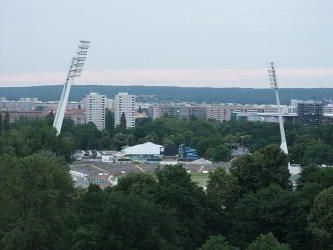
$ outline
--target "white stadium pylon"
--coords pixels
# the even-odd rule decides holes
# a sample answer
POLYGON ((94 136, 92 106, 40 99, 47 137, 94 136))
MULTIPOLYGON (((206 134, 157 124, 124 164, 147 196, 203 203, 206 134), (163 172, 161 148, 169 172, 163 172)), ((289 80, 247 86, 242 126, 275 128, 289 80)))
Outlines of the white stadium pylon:
MULTIPOLYGON (((288 155, 288 149, 287 145, 286 138, 283 121, 282 116, 282 111, 280 105, 279 95, 278 90, 278 86, 274 64, 272 61, 270 64, 270 67, 268 71, 271 85, 271 87, 275 89, 276 100, 278 108, 278 114, 280 130, 281 139, 281 143, 280 147, 283 152, 287 155, 288 155)), ((290 163, 288 161, 288 167, 290 167, 290 163)))
POLYGON ((79 42, 78 49, 75 56, 73 57, 64 86, 62 93, 57 110, 53 124, 53 127, 55 127, 57 131, 57 135, 59 135, 61 131, 63 121, 67 104, 70 91, 72 85, 75 77, 79 77, 82 71, 83 67, 89 47, 90 43, 90 41, 85 41, 83 40, 79 42))

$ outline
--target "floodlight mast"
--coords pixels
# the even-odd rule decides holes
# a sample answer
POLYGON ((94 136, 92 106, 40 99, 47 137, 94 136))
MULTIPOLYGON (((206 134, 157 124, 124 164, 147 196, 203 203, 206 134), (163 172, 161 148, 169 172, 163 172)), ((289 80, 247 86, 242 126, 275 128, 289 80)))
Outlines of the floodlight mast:
POLYGON ((82 72, 87 53, 90 45, 90 41, 82 40, 79 43, 78 48, 76 54, 72 59, 71 65, 67 75, 63 90, 61 96, 57 110, 53 124, 53 127, 55 127, 57 131, 57 135, 59 135, 61 131, 62 126, 66 108, 70 91, 72 85, 76 77, 80 77, 82 72))
POLYGON ((285 133, 282 117, 282 112, 280 107, 280 103, 278 91, 278 85, 277 80, 275 67, 273 62, 271 62, 270 65, 268 72, 270 81, 271 87, 275 89, 276 98, 278 109, 278 115, 280 128, 281 142, 280 148, 282 149, 284 153, 288 155, 288 151, 285 133))

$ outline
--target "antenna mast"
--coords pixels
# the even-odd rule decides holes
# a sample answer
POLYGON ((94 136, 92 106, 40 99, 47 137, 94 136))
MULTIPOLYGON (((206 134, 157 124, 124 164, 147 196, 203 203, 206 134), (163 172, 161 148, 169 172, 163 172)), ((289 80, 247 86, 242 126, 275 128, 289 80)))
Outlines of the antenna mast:
POLYGON ((90 43, 90 41, 82 40, 79 43, 76 54, 72 59, 72 61, 66 79, 62 93, 57 110, 53 125, 53 127, 55 127, 57 131, 57 135, 59 135, 61 131, 63 121, 67 104, 70 91, 72 85, 76 77, 80 77, 81 75, 86 58, 90 43))
POLYGON ((271 62, 268 71, 270 82, 272 88, 275 89, 276 98, 278 109, 278 114, 280 129, 281 139, 281 143, 280 147, 283 152, 288 155, 288 150, 287 146, 285 132, 282 117, 282 111, 280 107, 280 103, 278 91, 278 85, 276 75, 275 67, 273 62, 271 62))

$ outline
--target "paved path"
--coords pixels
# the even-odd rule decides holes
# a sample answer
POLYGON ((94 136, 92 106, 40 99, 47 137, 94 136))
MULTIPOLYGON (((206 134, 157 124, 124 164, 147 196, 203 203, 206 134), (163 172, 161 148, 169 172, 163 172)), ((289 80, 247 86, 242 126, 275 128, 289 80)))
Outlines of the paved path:
POLYGON ((99 170, 107 173, 111 175, 112 173, 108 171, 98 167, 92 164, 87 165, 91 167, 99 170))
POLYGON ((144 173, 146 171, 139 166, 140 165, 135 165, 136 168, 140 170, 140 171, 144 173))
POLYGON ((198 172, 201 173, 205 166, 203 166, 205 165, 201 166, 198 172))

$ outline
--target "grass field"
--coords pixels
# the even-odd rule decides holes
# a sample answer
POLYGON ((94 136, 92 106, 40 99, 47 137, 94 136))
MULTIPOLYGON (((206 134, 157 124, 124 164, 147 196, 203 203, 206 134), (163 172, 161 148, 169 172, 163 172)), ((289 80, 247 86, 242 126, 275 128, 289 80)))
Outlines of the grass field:
MULTIPOLYGON (((199 173, 190 173, 192 181, 196 183, 201 186, 206 186, 207 184, 209 174, 199 173)), ((116 176, 120 179, 126 176, 128 174, 124 174, 124 175, 118 176, 116 176)), ((157 176, 154 174, 150 174, 155 177, 157 176)))
POLYGON ((202 186, 206 186, 207 184, 209 174, 199 173, 191 173, 190 176, 191 174, 192 181, 198 183, 198 185, 202 186))

